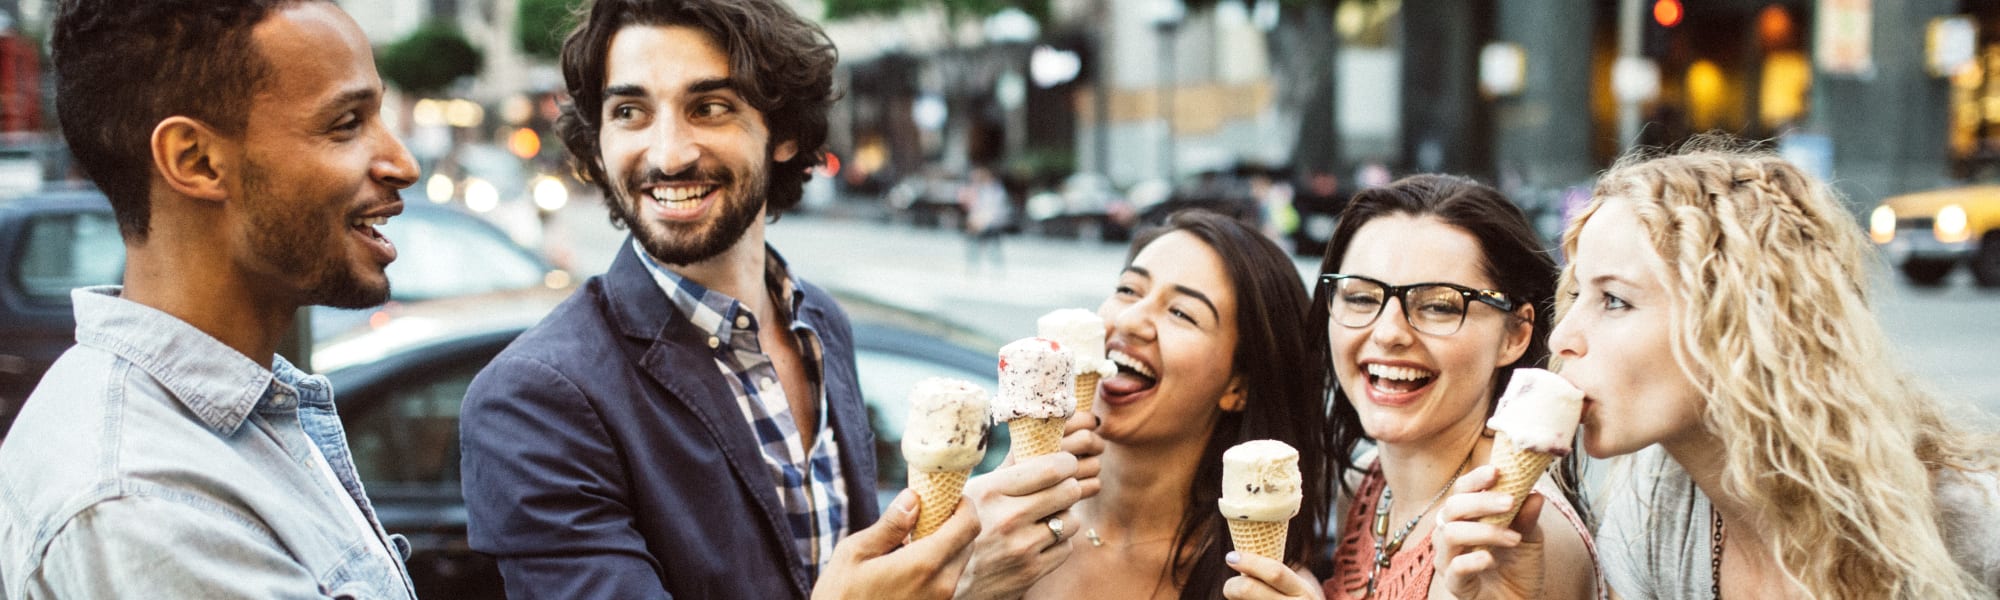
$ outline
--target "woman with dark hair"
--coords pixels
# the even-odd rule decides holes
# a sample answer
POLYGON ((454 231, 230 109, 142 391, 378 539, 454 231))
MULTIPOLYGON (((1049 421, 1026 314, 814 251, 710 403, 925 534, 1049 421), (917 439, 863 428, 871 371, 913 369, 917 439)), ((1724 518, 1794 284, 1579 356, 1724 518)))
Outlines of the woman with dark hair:
MULTIPOLYGON (((1357 194, 1343 213, 1325 254, 1308 328, 1325 334, 1323 351, 1334 379, 1328 447, 1341 480, 1338 501, 1343 506, 1333 576, 1321 586, 1255 556, 1243 556, 1236 567, 1247 575, 1230 583, 1231 598, 1326 597, 1424 598, 1433 595, 1432 582, 1445 570, 1433 562, 1434 508, 1460 476, 1487 476, 1493 433, 1484 425, 1515 369, 1543 365, 1556 268, 1521 211, 1496 190, 1464 178, 1420 174, 1357 194), (1355 455, 1364 441, 1374 443, 1365 455, 1355 455)), ((1515 537, 1503 541, 1546 546, 1546 562, 1532 569, 1544 575, 1544 598, 1585 598, 1599 593, 1587 531, 1570 489, 1545 476, 1514 522, 1515 537)))
POLYGON ((1068 561, 1028 591, 1030 598, 1218 598, 1231 573, 1224 559, 1231 549, 1226 524, 1219 511, 1223 451, 1239 443, 1257 439, 1276 439, 1298 448, 1306 485, 1301 510, 1291 523, 1284 562, 1299 567, 1320 543, 1331 490, 1325 457, 1322 406, 1323 367, 1310 337, 1297 326, 1307 315, 1309 299, 1287 255, 1255 229, 1236 220, 1206 212, 1184 212, 1137 238, 1112 295, 1098 309, 1108 328, 1107 351, 1119 373, 1103 381, 1096 412, 1101 418, 1100 492, 1071 508, 1079 522, 1089 524, 1068 561))

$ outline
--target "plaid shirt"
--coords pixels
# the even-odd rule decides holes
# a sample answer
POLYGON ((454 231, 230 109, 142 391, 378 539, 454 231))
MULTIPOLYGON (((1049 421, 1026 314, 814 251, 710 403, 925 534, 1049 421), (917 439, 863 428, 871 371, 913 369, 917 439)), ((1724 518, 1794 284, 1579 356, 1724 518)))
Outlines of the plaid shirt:
POLYGON ((785 392, 770 357, 760 349, 757 318, 736 299, 706 288, 659 265, 634 239, 632 248, 682 316, 688 317, 697 329, 709 333, 707 344, 757 439, 787 516, 796 552, 806 568, 809 584, 815 581, 846 529, 847 497, 821 376, 822 348, 816 330, 797 317, 802 295, 776 251, 767 247, 766 285, 776 292, 781 318, 786 319, 808 376, 818 416, 814 447, 805 450, 785 392))

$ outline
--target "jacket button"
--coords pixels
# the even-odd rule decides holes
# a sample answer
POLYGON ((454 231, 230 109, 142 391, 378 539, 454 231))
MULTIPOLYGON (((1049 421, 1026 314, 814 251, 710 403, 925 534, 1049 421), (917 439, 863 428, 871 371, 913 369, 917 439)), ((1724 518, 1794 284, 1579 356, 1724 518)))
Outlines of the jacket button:
POLYGON ((707 341, 709 347, 712 349, 718 348, 720 344, 719 338, 714 336, 710 336, 707 341))

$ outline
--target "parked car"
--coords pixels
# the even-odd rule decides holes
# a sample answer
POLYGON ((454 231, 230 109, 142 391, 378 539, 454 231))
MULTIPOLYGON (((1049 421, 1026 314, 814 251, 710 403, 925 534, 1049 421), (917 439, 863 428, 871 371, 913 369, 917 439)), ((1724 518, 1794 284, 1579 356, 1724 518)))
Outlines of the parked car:
MULTIPOLYGON (((476 373, 535 320, 519 314, 513 321, 497 320, 475 325, 435 325, 434 335, 414 338, 392 333, 373 346, 389 348, 375 359, 328 371, 356 465, 386 529, 409 537, 414 550, 409 565, 420 598, 502 598, 498 568, 491 559, 470 550, 466 540, 466 511, 461 490, 459 417, 463 396, 476 373)), ((971 380, 989 389, 995 388, 995 360, 991 351, 971 348, 961 337, 940 333, 904 313, 879 308, 855 313, 854 330, 860 385, 877 436, 878 496, 886 504, 906 483, 899 447, 905 415, 905 395, 922 377, 945 376, 971 380)), ((993 442, 979 472, 996 468, 1004 456, 1005 443, 993 442)))
POLYGON ((957 229, 964 220, 964 210, 959 201, 959 190, 963 183, 939 170, 905 178, 890 189, 885 198, 892 219, 899 218, 919 227, 941 227, 947 229, 957 229))
POLYGON ((1048 236, 1103 241, 1128 240, 1135 214, 1130 205, 1108 178, 1100 174, 1084 172, 1071 174, 1055 189, 1032 195, 1027 202, 1027 216, 1037 230, 1048 236))
MULTIPOLYGON (((100 191, 86 190, 40 193, 0 203, 0 308, 0 438, 51 363, 75 342, 70 290, 80 287, 121 283, 125 264, 124 248, 110 205, 100 191)), ((310 311, 315 355, 328 342, 380 322, 412 306, 454 298, 475 297, 481 307, 504 304, 523 290, 545 290, 558 293, 571 287, 571 277, 528 250, 517 245, 492 225, 451 208, 406 202, 405 212, 380 228, 399 245, 399 258, 386 269, 392 284, 390 302, 382 307, 350 310, 314 306, 310 311)))
POLYGON ((1982 287, 2000 287, 2000 185, 1978 185, 1935 190, 1890 197, 1873 210, 1869 219, 1869 231, 1874 242, 1881 246, 1890 263, 1898 268, 1916 286, 1937 286, 1962 262, 1968 266, 1976 283, 1982 287))

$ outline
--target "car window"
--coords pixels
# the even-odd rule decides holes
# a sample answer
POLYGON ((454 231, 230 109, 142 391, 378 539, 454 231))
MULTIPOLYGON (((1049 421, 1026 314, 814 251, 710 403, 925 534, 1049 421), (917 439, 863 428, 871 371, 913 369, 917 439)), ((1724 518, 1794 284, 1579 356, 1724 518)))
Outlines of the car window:
POLYGON ((26 224, 23 252, 19 256, 17 285, 22 293, 37 300, 66 301, 71 290, 78 287, 114 284, 121 282, 125 262, 124 249, 113 215, 107 213, 86 212, 82 213, 51 213, 34 217, 26 224))
POLYGON ((547 273, 544 266, 497 230, 483 227, 476 221, 460 222, 454 215, 414 212, 389 221, 381 230, 398 248, 397 259, 387 268, 393 298, 406 301, 442 298, 542 286, 547 273))
MULTIPOLYGON (((459 415, 463 398, 472 380, 483 364, 475 363, 434 371, 428 371, 413 379, 388 387, 377 402, 370 403, 367 412, 352 415, 344 425, 360 478, 370 485, 405 486, 446 486, 457 489, 460 479, 459 415)), ((343 398, 343 406, 357 399, 343 398)))

